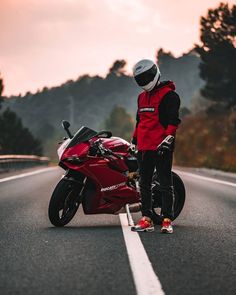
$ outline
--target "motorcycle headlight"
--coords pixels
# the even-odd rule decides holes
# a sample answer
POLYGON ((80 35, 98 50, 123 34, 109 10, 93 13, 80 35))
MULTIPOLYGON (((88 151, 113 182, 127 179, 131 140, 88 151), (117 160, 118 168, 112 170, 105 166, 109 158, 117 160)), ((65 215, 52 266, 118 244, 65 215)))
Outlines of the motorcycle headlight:
POLYGON ((76 156, 71 156, 73 157, 65 158, 64 161, 67 162, 68 162, 72 164, 78 164, 83 162, 86 161, 86 158, 80 158, 76 156))

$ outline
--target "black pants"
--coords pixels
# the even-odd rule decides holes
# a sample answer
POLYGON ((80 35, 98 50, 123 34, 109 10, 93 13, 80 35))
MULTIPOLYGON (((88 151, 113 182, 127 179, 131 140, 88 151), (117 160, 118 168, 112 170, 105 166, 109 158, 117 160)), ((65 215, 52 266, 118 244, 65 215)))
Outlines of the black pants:
POLYGON ((142 204, 142 215, 152 218, 153 215, 152 210, 151 184, 155 167, 157 173, 160 184, 160 189, 162 196, 162 216, 172 219, 173 217, 173 210, 174 194, 172 177, 171 172, 172 166, 173 152, 166 152, 163 156, 159 156, 156 151, 138 151, 138 158, 140 178, 140 188, 142 204))

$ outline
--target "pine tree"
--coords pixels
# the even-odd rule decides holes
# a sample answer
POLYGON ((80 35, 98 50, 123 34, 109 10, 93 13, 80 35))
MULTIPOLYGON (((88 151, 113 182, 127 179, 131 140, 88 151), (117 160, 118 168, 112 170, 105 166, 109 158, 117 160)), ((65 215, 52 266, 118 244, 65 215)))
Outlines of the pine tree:
MULTIPOLYGON (((24 128, 22 124, 21 119, 17 117, 17 115, 8 108, 4 112, 0 114, 0 154, 28 154, 42 155, 42 149, 40 141, 34 138, 34 137, 27 128, 24 128)), ((4 86, 3 85, 3 79, 0 79, 0 107, 1 109, 2 94, 4 86)))
POLYGON ((22 125, 21 119, 17 117, 17 115, 8 108, 0 115, 0 154, 15 154, 42 155, 42 150, 41 143, 36 139, 32 135, 29 130, 22 125))
POLYGON ((112 65, 109 70, 109 74, 113 73, 114 74, 118 76, 126 74, 125 73, 125 67, 127 63, 124 59, 120 59, 122 60, 116 60, 112 65))
POLYGON ((202 94, 205 98, 224 105, 229 109, 236 105, 236 59, 236 5, 234 5, 230 8, 228 4, 220 3, 219 8, 208 10, 207 16, 201 18, 201 38, 202 46, 196 46, 196 50, 200 55, 201 59, 200 70, 200 75, 206 82, 204 87, 202 90, 202 94))

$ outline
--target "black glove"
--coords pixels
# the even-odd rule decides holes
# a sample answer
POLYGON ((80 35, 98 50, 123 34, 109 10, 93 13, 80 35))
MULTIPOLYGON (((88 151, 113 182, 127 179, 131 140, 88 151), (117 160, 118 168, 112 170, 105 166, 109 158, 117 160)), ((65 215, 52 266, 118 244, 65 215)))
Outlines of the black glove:
POLYGON ((137 145, 137 138, 135 137, 133 137, 131 141, 132 144, 137 145))
POLYGON ((173 150, 174 140, 174 136, 170 135, 168 135, 157 147, 157 152, 159 156, 163 156, 166 152, 172 152, 173 150))
POLYGON ((136 145, 132 143, 130 143, 130 145, 128 149, 129 152, 131 153, 135 153, 136 149, 136 145))
POLYGON ((128 150, 131 154, 135 154, 137 150, 136 151, 137 145, 137 139, 134 137, 133 137, 130 143, 130 145, 128 149, 128 150))

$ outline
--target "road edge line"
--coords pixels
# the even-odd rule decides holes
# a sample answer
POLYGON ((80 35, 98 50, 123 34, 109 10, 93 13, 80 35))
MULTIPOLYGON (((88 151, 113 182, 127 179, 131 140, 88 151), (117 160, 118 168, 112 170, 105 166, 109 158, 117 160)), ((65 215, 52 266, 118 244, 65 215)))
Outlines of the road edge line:
POLYGON ((127 217, 126 213, 120 213, 119 216, 124 238, 128 255, 130 265, 135 285, 136 289, 138 295, 163 295, 165 294, 163 290, 160 282, 157 276, 154 271, 151 263, 149 259, 139 236, 138 232, 132 232, 128 224, 127 217))
POLYGON ((31 172, 24 173, 12 176, 0 179, 0 183, 1 183, 17 179, 23 178, 29 176, 35 175, 41 173, 52 171, 57 169, 59 167, 51 167, 47 168, 41 169, 31 172))
POLYGON ((183 171, 176 169, 173 170, 183 175, 190 176, 191 178, 191 176, 195 178, 201 179, 206 181, 210 181, 216 183, 227 185, 231 186, 236 187, 236 183, 225 181, 208 177, 203 176, 188 172, 183 171))

